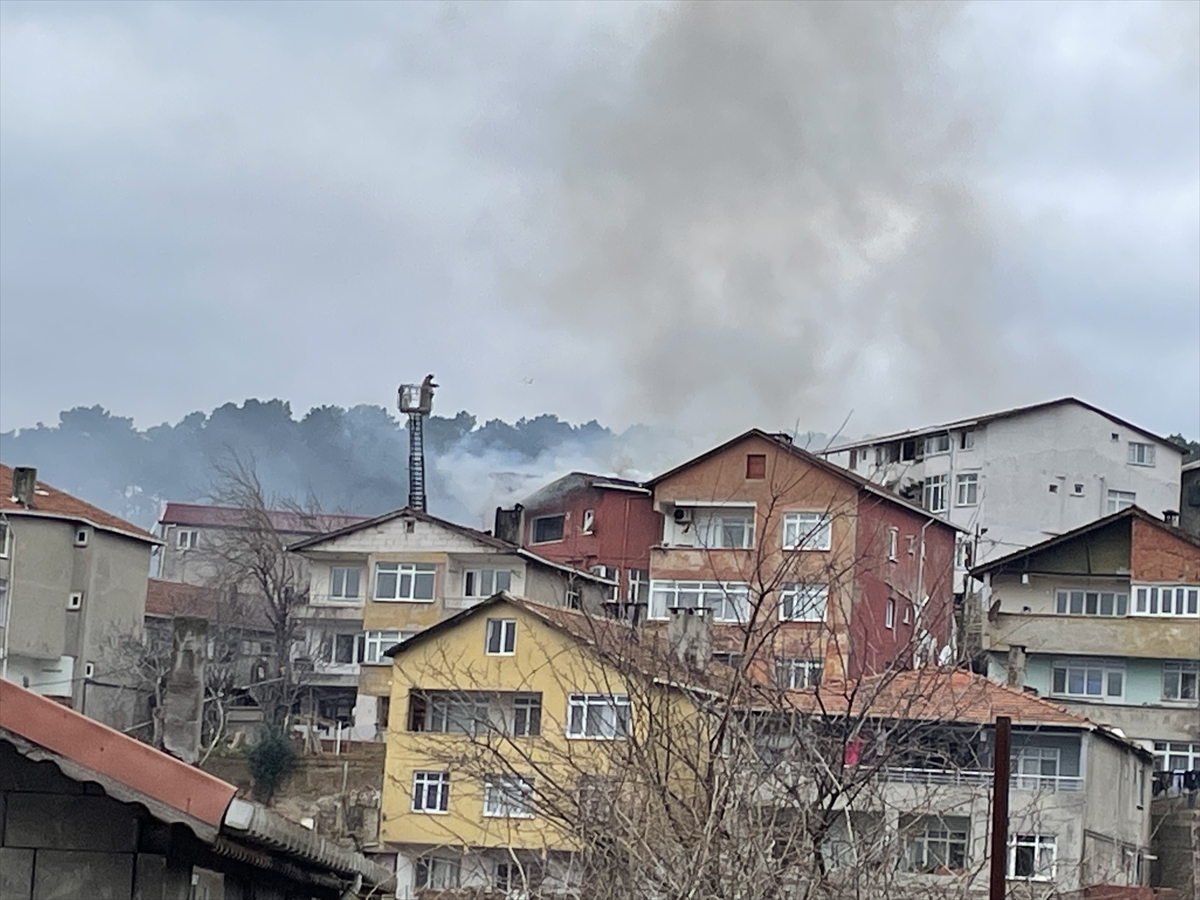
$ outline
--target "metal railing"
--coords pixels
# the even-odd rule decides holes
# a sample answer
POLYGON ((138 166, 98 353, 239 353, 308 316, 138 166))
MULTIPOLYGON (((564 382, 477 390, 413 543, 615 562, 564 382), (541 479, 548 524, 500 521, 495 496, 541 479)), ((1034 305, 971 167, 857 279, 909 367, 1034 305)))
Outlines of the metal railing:
MULTIPOLYGON (((880 780, 891 783, 936 785, 991 786, 994 772, 987 770, 930 769, 895 767, 886 767, 880 771, 880 780)), ((1016 790, 1053 792, 1058 791, 1079 791, 1083 789, 1083 779, 1075 776, 1014 774, 1011 779, 1011 787, 1016 790)))

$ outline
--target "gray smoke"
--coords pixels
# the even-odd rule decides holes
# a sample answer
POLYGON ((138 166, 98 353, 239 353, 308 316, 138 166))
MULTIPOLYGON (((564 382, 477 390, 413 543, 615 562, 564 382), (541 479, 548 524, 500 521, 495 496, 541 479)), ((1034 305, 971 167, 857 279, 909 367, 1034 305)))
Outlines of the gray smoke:
POLYGON ((633 383, 628 418, 727 431, 750 424, 782 428, 837 427, 852 396, 876 405, 865 416, 902 402, 931 414, 951 407, 988 409, 993 364, 982 338, 991 315, 989 238, 979 202, 965 185, 973 132, 957 109, 939 62, 942 38, 959 13, 955 4, 861 3, 691 3, 675 6, 652 22, 653 32, 628 79, 615 72, 604 86, 581 82, 562 101, 573 110, 562 146, 565 161, 554 204, 561 236, 539 300, 564 325, 604 344, 633 383))

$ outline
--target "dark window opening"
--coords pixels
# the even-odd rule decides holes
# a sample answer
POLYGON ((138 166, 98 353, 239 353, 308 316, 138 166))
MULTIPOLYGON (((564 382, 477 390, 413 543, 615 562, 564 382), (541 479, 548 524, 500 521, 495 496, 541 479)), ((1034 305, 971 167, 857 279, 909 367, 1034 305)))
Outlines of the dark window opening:
POLYGON ((532 543, 545 543, 563 540, 565 521, 565 515, 545 516, 533 519, 533 528, 532 543))
POLYGON ((763 454, 748 454, 746 458, 746 479, 765 479, 766 475, 766 456, 763 454))

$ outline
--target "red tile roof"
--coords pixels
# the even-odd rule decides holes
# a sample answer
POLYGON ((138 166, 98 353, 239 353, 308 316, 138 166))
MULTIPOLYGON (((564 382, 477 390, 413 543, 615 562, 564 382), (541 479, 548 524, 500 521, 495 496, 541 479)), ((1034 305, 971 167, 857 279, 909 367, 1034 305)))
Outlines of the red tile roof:
MULTIPOLYGON (((204 527, 238 528, 244 523, 244 513, 241 509, 210 505, 167 502, 159 521, 163 524, 204 527)), ((365 517, 338 514, 310 513, 286 510, 269 511, 272 526, 279 532, 302 535, 317 535, 339 530, 368 521, 365 517)))
POLYGON ((158 538, 137 526, 38 480, 31 510, 13 499, 13 468, 0 463, 0 512, 12 515, 26 515, 85 522, 97 528, 153 543, 160 543, 158 538))
POLYGON ((80 766, 214 828, 220 827, 227 807, 237 793, 236 787, 104 725, 10 682, 0 679, 0 727, 80 766))
POLYGON ((190 616, 237 626, 271 631, 271 625, 263 610, 261 598, 244 594, 232 599, 218 590, 206 587, 148 578, 145 615, 163 617, 190 616))
POLYGON ((1001 685, 981 675, 959 669, 929 667, 863 679, 859 681, 826 682, 815 688, 787 691, 787 700, 798 711, 811 714, 941 722, 962 722, 981 725, 994 723, 996 716, 1010 716, 1014 725, 1035 725, 1095 728, 1094 723, 1040 697, 1001 685))

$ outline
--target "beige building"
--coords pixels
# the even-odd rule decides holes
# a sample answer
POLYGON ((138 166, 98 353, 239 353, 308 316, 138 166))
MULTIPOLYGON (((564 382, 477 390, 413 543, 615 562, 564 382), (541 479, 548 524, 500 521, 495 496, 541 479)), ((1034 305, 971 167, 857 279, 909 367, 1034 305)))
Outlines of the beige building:
POLYGON ((134 705, 127 686, 130 674, 120 648, 122 639, 141 635, 152 549, 160 543, 151 533, 37 480, 35 469, 0 466, 0 677, 63 703, 87 715, 121 728, 130 726, 134 705))

